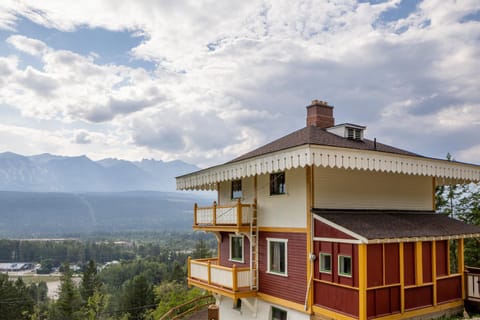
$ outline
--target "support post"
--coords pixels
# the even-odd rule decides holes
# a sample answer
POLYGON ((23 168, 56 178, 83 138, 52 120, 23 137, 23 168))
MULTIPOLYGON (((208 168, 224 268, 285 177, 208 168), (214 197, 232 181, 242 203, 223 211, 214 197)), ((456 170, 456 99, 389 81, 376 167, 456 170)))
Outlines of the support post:
POLYGON ((238 290, 238 281, 237 268, 235 264, 232 267, 232 286, 234 287, 231 289, 235 292, 239 291, 238 290))
POLYGON ((423 284, 423 266, 422 245, 422 241, 417 241, 415 244, 415 282, 417 286, 423 284))
POLYGON ((462 293, 462 299, 465 299, 466 295, 465 288, 465 275, 464 256, 464 240, 465 239, 462 238, 458 239, 458 266, 458 271, 461 275, 462 293))
POLYGON ((207 269, 208 267, 208 276, 207 281, 208 279, 208 284, 211 284, 211 260, 208 260, 207 269))
POLYGON ((217 210, 217 203, 215 200, 213 203, 213 207, 212 222, 213 226, 216 226, 217 210))
POLYGON ((197 218, 197 213, 198 205, 196 202, 194 205, 194 224, 195 226, 198 225, 197 218))
POLYGON ((240 227, 242 224, 242 207, 240 199, 238 199, 237 202, 236 206, 237 216, 237 227, 240 227))
POLYGON ((400 312, 402 315, 405 311, 405 291, 404 286, 405 288, 405 282, 404 261, 404 244, 402 241, 399 245, 399 260, 400 280, 400 312))
POLYGON ((358 287, 359 293, 359 320, 367 320, 367 245, 363 243, 358 245, 358 270, 359 274, 358 277, 359 289, 358 287))

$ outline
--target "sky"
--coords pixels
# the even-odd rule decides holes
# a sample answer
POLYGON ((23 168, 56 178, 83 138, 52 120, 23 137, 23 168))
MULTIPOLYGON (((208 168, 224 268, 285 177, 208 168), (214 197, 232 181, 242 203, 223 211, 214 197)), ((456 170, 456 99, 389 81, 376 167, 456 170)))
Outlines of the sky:
POLYGON ((86 155, 92 159, 115 158, 129 160, 154 159, 166 161, 179 160, 205 167, 222 163, 305 126, 306 108, 314 98, 333 104, 336 123, 352 123, 367 126, 366 137, 430 157, 443 158, 450 152, 457 161, 480 164, 480 2, 476 0, 392 0, 384 1, 324 0, 314 1, 266 0, 262 1, 164 0, 93 0, 73 1, 1 0, 0 8, 0 152, 8 151, 26 155, 46 153, 68 156, 86 155))

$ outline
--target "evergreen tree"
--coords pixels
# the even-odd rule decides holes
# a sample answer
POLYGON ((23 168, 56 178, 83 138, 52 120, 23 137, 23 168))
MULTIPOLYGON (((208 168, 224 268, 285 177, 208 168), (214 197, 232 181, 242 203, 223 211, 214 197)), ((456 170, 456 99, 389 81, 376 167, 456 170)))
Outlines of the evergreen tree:
POLYGON ((34 311, 34 302, 27 287, 21 278, 14 282, 8 279, 8 275, 0 274, 0 320, 27 320, 34 311))
POLYGON ((94 261, 90 260, 86 266, 83 273, 82 280, 80 286, 80 292, 83 300, 85 304, 87 303, 89 298, 100 288, 101 284, 97 274, 97 267, 94 261))
POLYGON ((144 316, 147 311, 154 308, 154 297, 153 286, 149 284, 146 278, 142 275, 138 275, 128 282, 124 290, 123 304, 124 308, 129 314, 128 319, 131 320, 143 320, 146 318, 144 316))
POLYGON ((195 247, 192 253, 192 258, 195 259, 207 258, 211 257, 211 253, 206 243, 203 239, 199 239, 196 243, 195 247))
MULTIPOLYGON (((70 320, 81 319, 79 311, 81 307, 81 298, 78 289, 73 281, 72 276, 73 276, 72 272, 67 264, 64 264, 63 268, 64 272, 61 278, 61 282, 60 286, 59 297, 55 305, 58 312, 59 313, 54 315, 56 317, 53 319, 68 319, 70 320)), ((52 313, 57 313, 55 311, 52 313)))

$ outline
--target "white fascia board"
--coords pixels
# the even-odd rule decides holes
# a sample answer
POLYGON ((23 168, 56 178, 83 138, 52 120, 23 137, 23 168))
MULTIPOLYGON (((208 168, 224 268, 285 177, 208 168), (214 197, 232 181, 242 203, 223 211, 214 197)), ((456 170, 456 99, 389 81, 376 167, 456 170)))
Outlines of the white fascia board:
MULTIPOLYGON (((368 243, 369 240, 366 238, 344 227, 334 223, 331 221, 315 214, 313 214, 313 218, 325 224, 350 236, 356 240, 349 239, 348 238, 349 242, 362 243, 368 243)), ((317 239, 324 238, 322 237, 317 237, 317 239)), ((342 238, 336 239, 336 241, 339 242, 338 240, 342 238)), ((343 239, 346 240, 348 239, 343 239)))
POLYGON ((358 170, 363 170, 412 175, 428 176, 436 178, 436 184, 480 182, 480 166, 476 165, 429 158, 395 154, 370 150, 364 150, 314 145, 304 145, 287 149, 240 161, 228 163, 202 170, 176 178, 178 190, 216 190, 216 183, 252 176, 277 172, 300 167, 311 166, 358 170))

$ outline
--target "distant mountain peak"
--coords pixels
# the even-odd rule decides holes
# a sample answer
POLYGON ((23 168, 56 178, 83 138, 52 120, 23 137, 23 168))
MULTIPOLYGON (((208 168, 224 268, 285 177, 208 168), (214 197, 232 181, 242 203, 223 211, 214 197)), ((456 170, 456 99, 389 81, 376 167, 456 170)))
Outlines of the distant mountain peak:
POLYGON ((9 191, 41 191, 82 192, 110 192, 144 190, 159 191, 175 191, 175 177, 189 172, 198 170, 199 168, 191 164, 178 160, 167 162, 151 159, 144 159, 135 162, 113 158, 108 158, 97 161, 93 161, 85 155, 75 156, 62 156, 45 153, 32 156, 24 156, 9 152, 0 153, 0 159, 9 159, 0 163, 0 190, 9 191))

